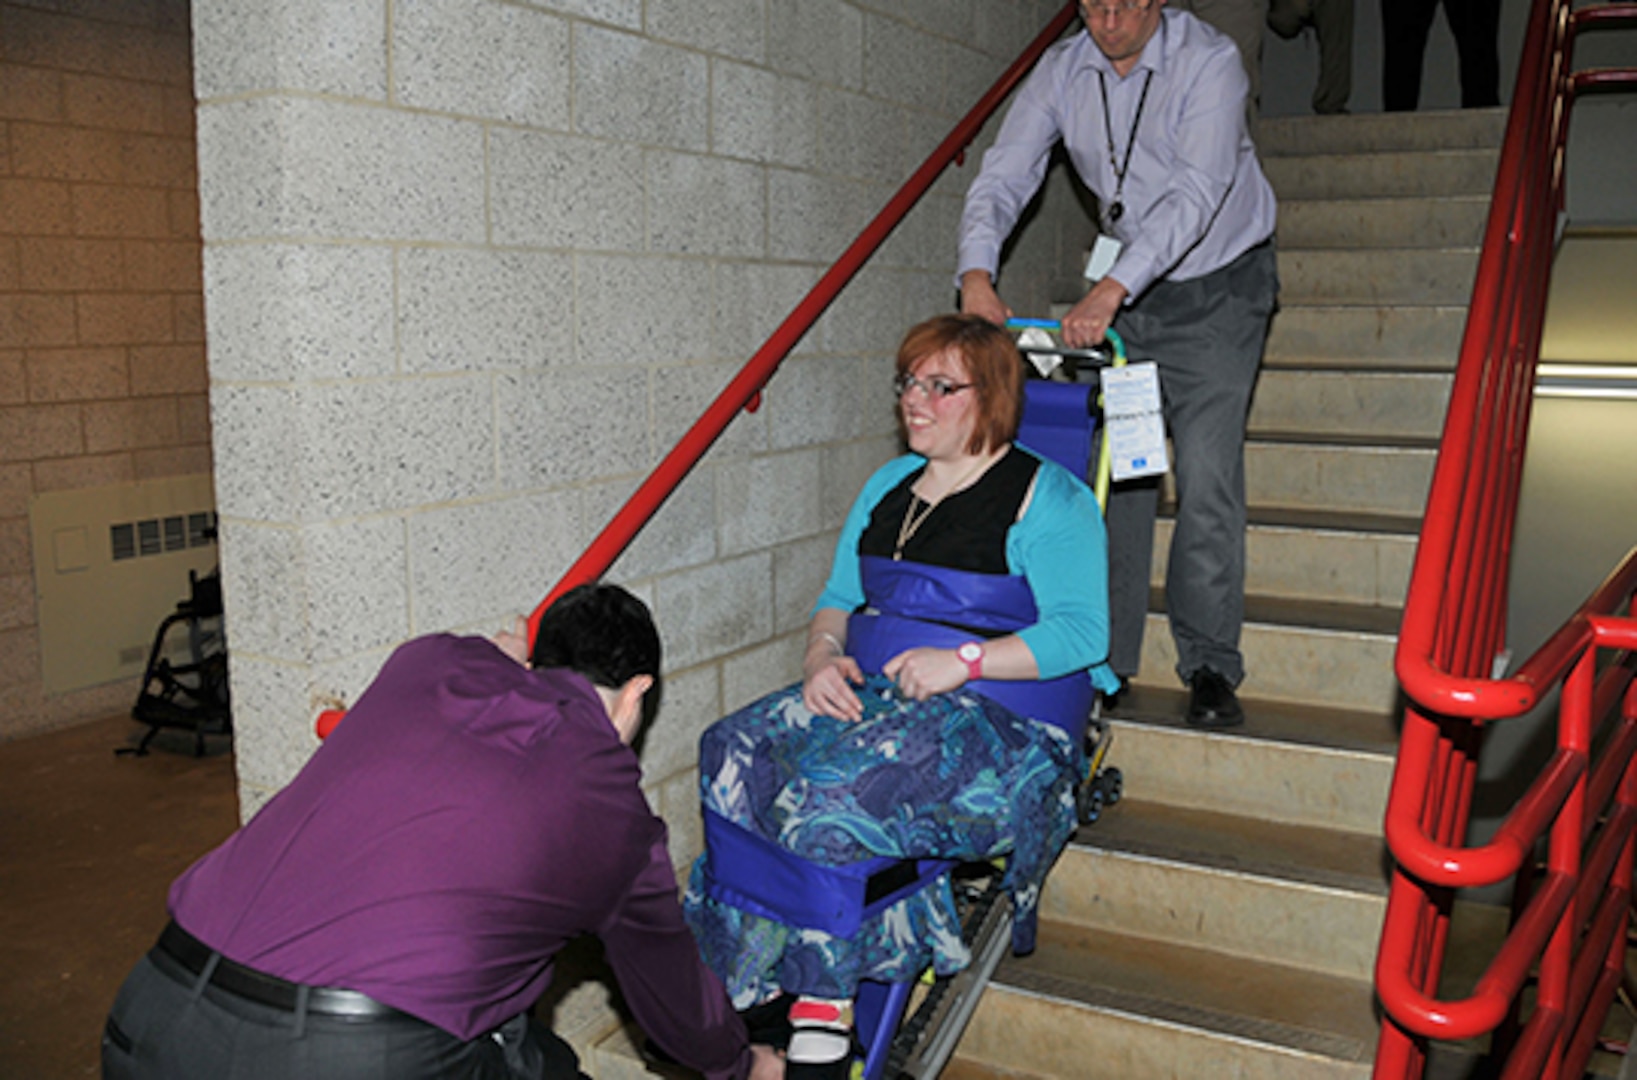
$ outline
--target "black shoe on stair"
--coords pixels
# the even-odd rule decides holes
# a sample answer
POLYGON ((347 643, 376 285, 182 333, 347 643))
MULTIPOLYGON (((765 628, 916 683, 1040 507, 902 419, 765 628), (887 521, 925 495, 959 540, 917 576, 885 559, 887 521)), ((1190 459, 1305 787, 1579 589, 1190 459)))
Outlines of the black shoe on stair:
POLYGON ((1190 678, 1190 695, 1186 722, 1191 726, 1207 729, 1219 729, 1233 727, 1243 724, 1245 717, 1233 687, 1224 676, 1209 668, 1201 668, 1190 678))

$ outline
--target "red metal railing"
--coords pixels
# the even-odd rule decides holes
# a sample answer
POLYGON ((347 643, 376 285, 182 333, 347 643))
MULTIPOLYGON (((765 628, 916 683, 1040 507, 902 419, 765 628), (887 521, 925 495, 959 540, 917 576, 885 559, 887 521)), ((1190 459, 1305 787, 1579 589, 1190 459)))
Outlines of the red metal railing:
POLYGON ((1077 17, 1077 5, 1073 0, 1066 4, 941 143, 812 288, 591 543, 528 618, 531 642, 542 613, 562 592, 600 577, 616 560, 742 409, 755 410, 761 392, 787 355, 948 166, 959 159, 985 123, 1044 52, 1077 17))
POLYGON ((1612 4, 1572 11, 1567 0, 1536 0, 1530 19, 1448 414, 1409 591, 1396 658, 1397 676, 1410 699, 1386 818, 1387 841, 1397 861, 1376 969, 1377 989, 1386 1012, 1373 1073, 1379 1079, 1422 1076, 1428 1039, 1465 1039, 1493 1031, 1521 1014, 1524 983, 1539 961, 1533 1006, 1514 1040, 1497 1038, 1490 1051, 1509 1077, 1579 1077, 1622 974, 1637 817, 1637 689, 1633 689, 1637 621, 1628 616, 1637 581, 1636 547, 1576 614, 1508 679, 1490 677, 1504 639, 1511 542, 1563 182, 1569 115, 1576 96, 1592 90, 1637 87, 1637 70, 1570 72, 1575 35, 1591 28, 1637 25, 1637 3, 1612 4), (1484 725, 1529 712, 1560 685, 1557 750, 1488 844, 1463 847, 1484 725), (1470 996, 1457 1002, 1436 999, 1455 888, 1495 884, 1514 876, 1533 886, 1505 942, 1470 996), (1544 836, 1547 863, 1537 880, 1532 859, 1544 836))

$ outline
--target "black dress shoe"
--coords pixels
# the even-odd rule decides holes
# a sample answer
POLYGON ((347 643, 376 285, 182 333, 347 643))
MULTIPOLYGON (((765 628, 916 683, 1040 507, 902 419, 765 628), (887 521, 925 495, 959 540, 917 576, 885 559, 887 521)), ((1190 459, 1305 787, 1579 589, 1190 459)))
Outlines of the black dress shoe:
POLYGON ((1186 722, 1192 726, 1209 729, 1229 728, 1243 724, 1245 717, 1233 687, 1224 676, 1209 668, 1201 668, 1190 678, 1190 697, 1186 722))

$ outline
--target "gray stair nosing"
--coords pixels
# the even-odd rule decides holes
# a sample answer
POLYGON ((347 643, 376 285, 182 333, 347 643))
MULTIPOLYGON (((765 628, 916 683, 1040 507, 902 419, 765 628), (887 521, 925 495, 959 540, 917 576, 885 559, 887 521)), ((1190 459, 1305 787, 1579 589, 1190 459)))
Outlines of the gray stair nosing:
MULTIPOLYGON (((1255 528, 1331 533, 1354 536, 1418 537, 1423 520, 1420 515, 1357 514, 1344 512, 1266 507, 1251 507, 1248 514, 1247 526, 1255 528)), ((1175 516, 1173 510, 1165 516, 1175 516)))
POLYGON ((1492 200, 1492 194, 1475 192, 1436 193, 1421 195, 1409 195, 1398 193, 1375 195, 1353 195, 1326 197, 1322 196, 1296 196, 1278 200, 1281 208, 1297 204, 1313 204, 1328 205, 1338 203, 1355 203, 1373 206, 1398 203, 1406 204, 1441 203, 1452 202, 1489 204, 1492 200))
POLYGON ((1450 380, 1454 373, 1453 360, 1448 371, 1400 362, 1396 366, 1389 362, 1360 362, 1356 357, 1338 357, 1328 360, 1316 357, 1285 358, 1277 355, 1263 358, 1262 370, 1293 374, 1338 375, 1365 377, 1405 377, 1450 380), (1342 367, 1350 362, 1354 367, 1342 367))
POLYGON ((1300 446, 1305 447, 1332 447, 1340 449, 1372 449, 1421 451, 1438 449, 1440 439, 1429 436, 1370 434, 1353 434, 1334 432, 1298 432, 1285 429, 1257 429, 1253 427, 1247 431, 1247 444, 1300 446))
POLYGON ((1279 254, 1304 253, 1327 253, 1344 256, 1364 255, 1368 256, 1385 255, 1396 255, 1406 258, 1412 258, 1418 255, 1457 255, 1476 259, 1481 250, 1481 244, 1445 244, 1421 246, 1410 246, 1401 244, 1374 246, 1351 245, 1347 246, 1328 245, 1299 246, 1280 243, 1279 254))

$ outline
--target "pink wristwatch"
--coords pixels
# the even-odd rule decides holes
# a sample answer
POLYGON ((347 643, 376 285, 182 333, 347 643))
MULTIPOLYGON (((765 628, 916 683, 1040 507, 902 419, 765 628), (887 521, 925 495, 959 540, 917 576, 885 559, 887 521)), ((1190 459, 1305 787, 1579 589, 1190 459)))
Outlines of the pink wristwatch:
POLYGON ((969 641, 959 646, 956 651, 958 658, 964 662, 967 668, 969 680, 978 680, 982 678, 982 665, 985 653, 982 645, 975 641, 969 641))

